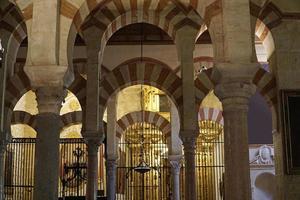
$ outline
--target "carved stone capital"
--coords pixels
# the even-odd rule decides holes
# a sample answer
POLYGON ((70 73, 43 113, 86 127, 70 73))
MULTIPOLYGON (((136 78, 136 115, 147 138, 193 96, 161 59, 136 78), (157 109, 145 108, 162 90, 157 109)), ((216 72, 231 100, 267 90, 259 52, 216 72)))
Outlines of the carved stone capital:
POLYGON ((169 160, 171 168, 173 172, 173 173, 178 174, 180 174, 180 170, 182 163, 182 157, 184 156, 180 155, 169 155, 169 160))
POLYGON ((224 110, 224 111, 229 110, 247 110, 248 108, 249 100, 256 90, 256 86, 255 85, 251 83, 239 82, 227 82, 229 83, 224 83, 218 84, 215 88, 214 92, 219 98, 222 102, 224 110))
POLYGON ((62 103, 64 99, 67 94, 67 91, 61 86, 59 87, 40 87, 36 89, 36 101, 37 99, 39 113, 52 113, 59 114, 61 109, 62 103))
POLYGON ((82 131, 82 136, 87 140, 98 140, 102 143, 104 140, 105 136, 101 131, 87 130, 82 130, 81 133, 82 131))
POLYGON ((107 159, 106 161, 106 165, 107 171, 115 171, 117 167, 118 163, 117 164, 117 159, 107 159))
POLYGON ((198 134, 194 130, 192 131, 186 131, 180 132, 180 137, 183 143, 185 155, 187 153, 195 153, 196 145, 196 141, 198 134))
POLYGON ((238 82, 251 83, 252 79, 254 76, 256 72, 260 67, 260 63, 241 63, 237 62, 235 63, 217 62, 219 63, 215 63, 214 71, 212 77, 215 82, 219 84, 226 83, 234 82, 238 82))
POLYGON ((87 149, 89 157, 90 156, 97 155, 99 147, 102 143, 102 140, 98 138, 86 138, 84 139, 87 145, 87 149))

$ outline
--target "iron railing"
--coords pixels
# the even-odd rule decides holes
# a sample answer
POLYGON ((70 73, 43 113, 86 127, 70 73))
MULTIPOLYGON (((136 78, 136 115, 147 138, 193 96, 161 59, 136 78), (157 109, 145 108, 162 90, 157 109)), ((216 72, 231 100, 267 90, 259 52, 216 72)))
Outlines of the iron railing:
MULTIPOLYGON (((167 138, 154 126, 147 123, 137 123, 127 128, 119 143, 119 151, 120 157, 117 170, 117 200, 167 200, 172 199, 172 180, 170 167, 168 159, 168 151, 167 138), (150 169, 149 172, 142 174, 134 170, 140 163, 142 157, 150 169)), ((224 172, 224 156, 223 127, 216 123, 212 122, 199 122, 202 132, 197 140, 196 157, 195 155, 196 171, 196 189, 197 199, 202 200, 222 200, 224 188, 223 176, 224 172)), ((33 200, 34 175, 34 163, 35 145, 36 139, 32 138, 14 138, 7 147, 5 162, 5 194, 6 200, 33 200)), ((80 196, 85 196, 86 190, 86 146, 83 139, 60 139, 60 152, 59 197, 80 196)), ((102 145, 99 154, 99 190, 105 190, 104 153, 104 149, 102 145)), ((181 190, 181 200, 185 199, 184 192, 185 178, 183 162, 181 170, 180 180, 181 190)))
MULTIPOLYGON (((5 200, 33 200, 34 175, 34 168, 35 146, 36 138, 15 138, 7 145, 5 164, 5 200)), ((85 196, 86 192, 86 178, 87 158, 86 145, 83 139, 79 138, 70 139, 60 139, 60 157, 59 170, 60 168, 58 189, 59 191, 59 197, 81 196, 85 196)), ((101 145, 99 153, 99 190, 104 190, 104 176, 103 161, 104 149, 101 145)))
POLYGON ((146 123, 137 123, 127 128, 119 143, 120 157, 117 170, 117 200, 167 200, 171 198, 170 168, 167 155, 168 155, 168 151, 166 137, 153 125, 146 123), (145 173, 140 173, 134 169, 140 164, 141 160, 144 160, 147 165, 151 170, 145 173))

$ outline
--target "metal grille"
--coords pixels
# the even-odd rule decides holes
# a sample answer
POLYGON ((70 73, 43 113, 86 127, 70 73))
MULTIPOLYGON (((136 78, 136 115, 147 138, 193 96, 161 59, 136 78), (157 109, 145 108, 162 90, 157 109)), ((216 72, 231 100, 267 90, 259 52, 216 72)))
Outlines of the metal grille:
POLYGON ((167 154, 168 156, 167 138, 154 126, 147 123, 137 123, 129 127, 128 127, 119 143, 120 158, 117 170, 117 200, 161 200, 170 199, 171 192, 170 183, 170 169, 167 154), (141 160, 145 161, 148 167, 150 167, 150 171, 145 173, 139 173, 134 169, 140 164, 141 160))
MULTIPOLYGON (((33 200, 34 175, 34 168, 35 146, 36 138, 14 138, 8 146, 6 151, 5 168, 5 199, 10 200, 33 200)), ((83 139, 80 138, 76 139, 60 139, 60 161, 59 165, 60 169, 58 191, 59 189, 59 197, 78 196, 85 196, 86 192, 86 177, 87 157, 86 146, 83 139)), ((103 162, 104 148, 102 144, 99 153, 99 190, 104 190, 104 176, 103 162)))
POLYGON ((204 120, 199 122, 200 126, 200 134, 197 139, 196 148, 196 174, 197 180, 196 184, 197 188, 197 199, 214 200, 223 200, 223 183, 224 163, 223 148, 224 150, 223 133, 223 126, 213 121, 204 120))
MULTIPOLYGON (((224 188, 223 176, 224 172, 224 139, 223 126, 213 121, 208 120, 199 121, 200 130, 200 134, 196 142, 195 162, 196 166, 196 190, 197 200, 223 200, 224 188)), ((185 199, 184 193, 185 189, 185 178, 184 164, 181 170, 181 199, 185 199)))
POLYGON ((86 154, 87 154, 86 150, 86 146, 83 139, 63 139, 60 143, 60 178, 59 185, 60 197, 71 196, 84 196, 86 191, 86 175, 87 161, 86 154))
POLYGON ((29 200, 33 199, 34 174, 34 168, 33 170, 34 162, 35 139, 27 138, 16 138, 8 145, 5 157, 5 178, 4 176, 5 184, 5 195, 7 200, 29 200))

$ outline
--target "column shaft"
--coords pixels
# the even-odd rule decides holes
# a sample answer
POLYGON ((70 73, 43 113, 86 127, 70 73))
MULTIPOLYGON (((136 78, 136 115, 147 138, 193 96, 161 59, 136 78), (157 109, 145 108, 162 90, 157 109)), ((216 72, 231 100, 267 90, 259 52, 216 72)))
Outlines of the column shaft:
POLYGON ((98 187, 98 154, 99 144, 100 146, 99 140, 87 140, 88 157, 87 176, 87 186, 86 199, 89 200, 96 200, 97 191, 98 187))
POLYGON ((181 113, 181 129, 180 136, 183 142, 184 147, 185 169, 185 198, 189 200, 196 200, 196 193, 195 170, 195 140, 198 134, 198 124, 196 102, 195 90, 194 77, 194 65, 193 54, 195 46, 195 40, 198 30, 195 29, 189 26, 185 26, 176 32, 176 44, 178 51, 178 56, 180 63, 182 82, 182 87, 183 101, 181 113))
POLYGON ((116 181, 117 165, 117 161, 115 160, 107 160, 106 162, 107 180, 107 200, 115 200, 116 198, 116 181))
POLYGON ((225 133, 224 137, 225 153, 225 199, 235 200, 241 199, 245 200, 250 199, 251 194, 250 183, 250 176, 248 144, 247 125, 247 110, 236 109, 235 111, 224 111, 224 129, 225 133))
POLYGON ((196 137, 194 136, 190 136, 188 137, 182 137, 183 144, 184 148, 185 170, 185 199, 192 200, 196 200, 196 183, 195 166, 195 161, 196 137))
POLYGON ((232 82, 218 85, 215 90, 221 100, 223 105, 224 127, 225 168, 225 199, 236 200, 251 200, 250 168, 249 163, 248 132, 247 121, 249 99, 256 89, 251 83, 247 84, 240 82, 232 82))
POLYGON ((98 188, 98 153, 99 145, 102 143, 104 135, 101 129, 103 128, 102 118, 103 116, 99 113, 102 113, 99 108, 99 99, 100 89, 99 84, 101 69, 101 62, 99 62, 99 57, 100 43, 97 38, 100 35, 98 31, 95 27, 90 27, 87 29, 83 30, 83 34, 87 49, 87 90, 86 92, 87 96, 86 101, 85 120, 83 124, 83 136, 86 140, 88 148, 88 167, 87 171, 88 175, 87 186, 87 191, 86 200, 96 200, 96 196, 98 188))
POLYGON ((169 157, 171 167, 172 183, 172 200, 180 200, 180 178, 181 160, 182 156, 180 155, 172 156, 171 154, 169 157))
POLYGON ((6 144, 1 144, 0 149, 0 200, 5 200, 5 194, 4 196, 5 191, 4 184, 6 183, 4 183, 5 167, 5 158, 6 144))
POLYGON ((62 126, 61 120, 59 115, 52 113, 43 113, 36 116, 37 132, 37 137, 35 149, 35 170, 34 181, 35 185, 34 190, 34 200, 39 200, 43 199, 52 200, 58 200, 58 185, 59 163, 59 137, 62 126))

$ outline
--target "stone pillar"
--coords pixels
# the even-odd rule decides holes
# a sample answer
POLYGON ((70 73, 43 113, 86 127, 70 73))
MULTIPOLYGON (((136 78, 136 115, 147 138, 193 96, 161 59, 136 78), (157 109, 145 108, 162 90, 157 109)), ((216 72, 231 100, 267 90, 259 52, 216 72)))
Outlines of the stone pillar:
POLYGON ((109 100, 107 106, 107 156, 106 160, 107 184, 107 199, 110 200, 115 200, 116 196, 116 180, 118 153, 118 140, 116 136, 116 132, 117 112, 117 103, 118 95, 112 95, 109 100))
POLYGON ((104 131, 102 120, 103 120, 99 113, 103 113, 99 109, 99 97, 100 89, 99 84, 101 69, 101 62, 99 62, 99 55, 100 44, 98 40, 98 36, 100 35, 95 27, 90 27, 90 28, 83 30, 83 34, 87 49, 87 80, 86 101, 85 112, 84 110, 85 119, 83 125, 83 130, 82 135, 86 140, 88 152, 88 166, 87 171, 88 175, 86 200, 96 200, 96 196, 98 187, 98 150, 100 145, 103 141, 104 135, 102 131, 104 131))
POLYGON ((284 195, 283 191, 284 181, 283 182, 284 174, 284 164, 283 147, 282 134, 275 129, 274 129, 272 133, 273 133, 274 154, 275 158, 274 159, 275 170, 276 184, 276 194, 274 200, 280 200, 284 199, 284 195))
POLYGON ((179 139, 180 123, 179 114, 177 108, 174 103, 171 100, 169 101, 171 106, 170 111, 171 134, 171 135, 172 136, 168 137, 168 150, 170 155, 182 155, 182 142, 180 138, 179 139))
POLYGON ((43 199, 52 200, 58 200, 58 185, 59 163, 59 138, 60 132, 63 126, 59 113, 61 106, 63 100, 66 94, 65 90, 61 87, 41 87, 36 89, 37 100, 38 104, 39 113, 36 117, 36 125, 37 137, 35 149, 35 163, 34 170, 35 168, 34 181, 35 185, 34 190, 34 200, 39 200, 43 199))
POLYGON ((172 200, 180 200, 180 174, 181 164, 182 156, 180 155, 169 155, 169 161, 171 166, 172 184, 172 200))
POLYGON ((251 200, 251 189, 250 174, 249 159, 247 118, 249 98, 255 93, 255 86, 246 80, 242 81, 242 78, 237 81, 233 78, 228 81, 222 83, 216 86, 215 92, 222 102, 223 106, 224 128, 225 161, 225 199, 232 200, 251 200))
POLYGON ((196 193, 195 170, 195 143, 199 130, 197 115, 196 100, 195 95, 194 72, 194 64, 193 55, 195 44, 195 40, 198 32, 199 31, 189 26, 185 26, 177 31, 175 40, 178 52, 178 56, 180 64, 182 83, 183 103, 181 113, 181 127, 180 136, 183 142, 184 149, 185 167, 186 172, 185 175, 185 198, 189 200, 196 200, 196 193))
POLYGON ((181 131, 182 136, 181 136, 183 143, 184 149, 185 169, 185 199, 197 200, 196 199, 196 186, 195 159, 196 139, 196 134, 194 131, 186 133, 186 130, 183 134, 181 131))
POLYGON ((116 198, 116 182, 117 164, 117 159, 107 159, 106 162, 106 169, 107 175, 106 173, 107 181, 107 200, 115 200, 116 198))
POLYGON ((5 190, 4 186, 5 182, 4 184, 5 167, 5 155, 7 144, 7 142, 6 141, 2 141, 0 144, 0 200, 5 200, 5 194, 4 196, 5 190))
POLYGON ((96 200, 98 185, 98 152, 101 142, 102 141, 97 138, 86 138, 87 150, 88 156, 87 175, 87 184, 86 199, 89 200, 96 200))

